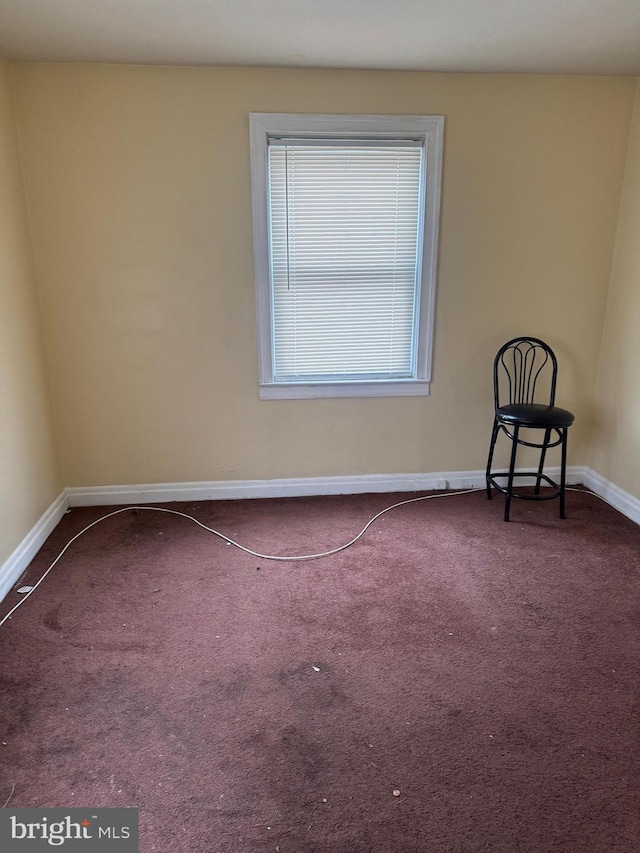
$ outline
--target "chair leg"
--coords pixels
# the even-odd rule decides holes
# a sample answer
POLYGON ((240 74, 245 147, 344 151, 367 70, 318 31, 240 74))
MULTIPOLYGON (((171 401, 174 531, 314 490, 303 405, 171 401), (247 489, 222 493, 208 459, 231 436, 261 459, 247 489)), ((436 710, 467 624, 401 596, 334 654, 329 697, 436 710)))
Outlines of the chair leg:
POLYGON ((562 450, 561 467, 560 498, 560 519, 566 519, 565 510, 565 498, 566 476, 567 437, 568 433, 567 427, 562 430, 562 442, 561 446, 562 450))
POLYGON ((499 430, 499 425, 494 419, 494 422, 491 439, 488 459, 486 471, 486 481, 487 497, 490 501, 492 498, 492 493, 490 481, 491 469, 492 461, 496 442, 499 430))
POLYGON ((504 521, 509 522, 510 507, 513 488, 514 473, 519 432, 519 427, 515 425, 512 439, 513 443, 511 454, 509 473, 505 505, 504 521))
POLYGON ((551 431, 548 427, 545 431, 545 435, 542 449, 541 450, 540 460, 534 493, 536 495, 540 493, 541 480, 541 476, 543 473, 544 464, 547 448, 550 438, 551 431))

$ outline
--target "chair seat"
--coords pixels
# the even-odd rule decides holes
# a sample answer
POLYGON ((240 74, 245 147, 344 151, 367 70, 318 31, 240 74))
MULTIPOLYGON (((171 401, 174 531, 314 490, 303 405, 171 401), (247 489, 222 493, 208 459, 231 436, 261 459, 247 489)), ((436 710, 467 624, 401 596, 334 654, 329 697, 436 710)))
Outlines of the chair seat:
POLYGON ((532 403, 530 404, 511 404, 500 407, 497 411, 497 417, 499 422, 516 426, 545 428, 562 427, 569 427, 574 421, 574 415, 567 410, 558 407, 532 403))

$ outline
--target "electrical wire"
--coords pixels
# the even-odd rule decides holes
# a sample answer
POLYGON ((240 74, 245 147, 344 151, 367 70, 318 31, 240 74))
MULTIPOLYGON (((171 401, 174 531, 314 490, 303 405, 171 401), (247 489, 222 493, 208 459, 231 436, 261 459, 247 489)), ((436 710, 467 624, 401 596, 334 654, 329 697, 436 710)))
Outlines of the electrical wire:
MULTIPOLYGON (((12 615, 36 590, 75 541, 96 525, 119 514, 132 511, 142 511, 166 513, 188 519, 201 528, 223 540, 227 545, 232 545, 248 554, 264 560, 287 562, 304 561, 329 557, 347 549, 357 542, 374 522, 388 512, 405 505, 432 499, 450 497, 485 491, 484 487, 425 495, 401 501, 382 509, 369 520, 357 535, 345 544, 323 552, 295 556, 262 554, 244 546, 223 533, 206 525, 191 515, 175 510, 153 506, 135 505, 124 507, 106 514, 87 525, 69 540, 39 579, 31 588, 0 621, 1 628, 12 615)), ((581 489, 567 487, 566 491, 575 491, 593 495, 608 503, 605 499, 594 493, 581 489)))

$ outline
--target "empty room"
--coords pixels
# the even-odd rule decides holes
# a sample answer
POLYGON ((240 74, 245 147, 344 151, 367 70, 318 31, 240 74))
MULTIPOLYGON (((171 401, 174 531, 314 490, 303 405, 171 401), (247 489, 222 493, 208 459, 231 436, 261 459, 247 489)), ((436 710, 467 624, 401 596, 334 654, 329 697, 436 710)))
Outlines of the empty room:
POLYGON ((0 849, 4 852, 52 849, 203 853, 635 853, 640 846, 640 11, 637 0, 490 0, 317 3, 174 0, 4 0, 0 5, 0 849))

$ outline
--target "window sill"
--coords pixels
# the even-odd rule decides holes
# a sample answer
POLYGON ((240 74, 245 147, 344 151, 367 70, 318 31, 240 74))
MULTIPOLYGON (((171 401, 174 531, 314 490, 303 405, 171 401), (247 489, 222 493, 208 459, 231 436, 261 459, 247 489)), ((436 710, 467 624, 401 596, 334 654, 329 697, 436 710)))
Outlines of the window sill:
POLYGON ((390 381, 340 382, 324 383, 273 383, 260 385, 259 392, 260 399, 298 399, 331 398, 382 397, 407 396, 428 396, 430 392, 430 382, 426 380, 392 380, 390 381))

